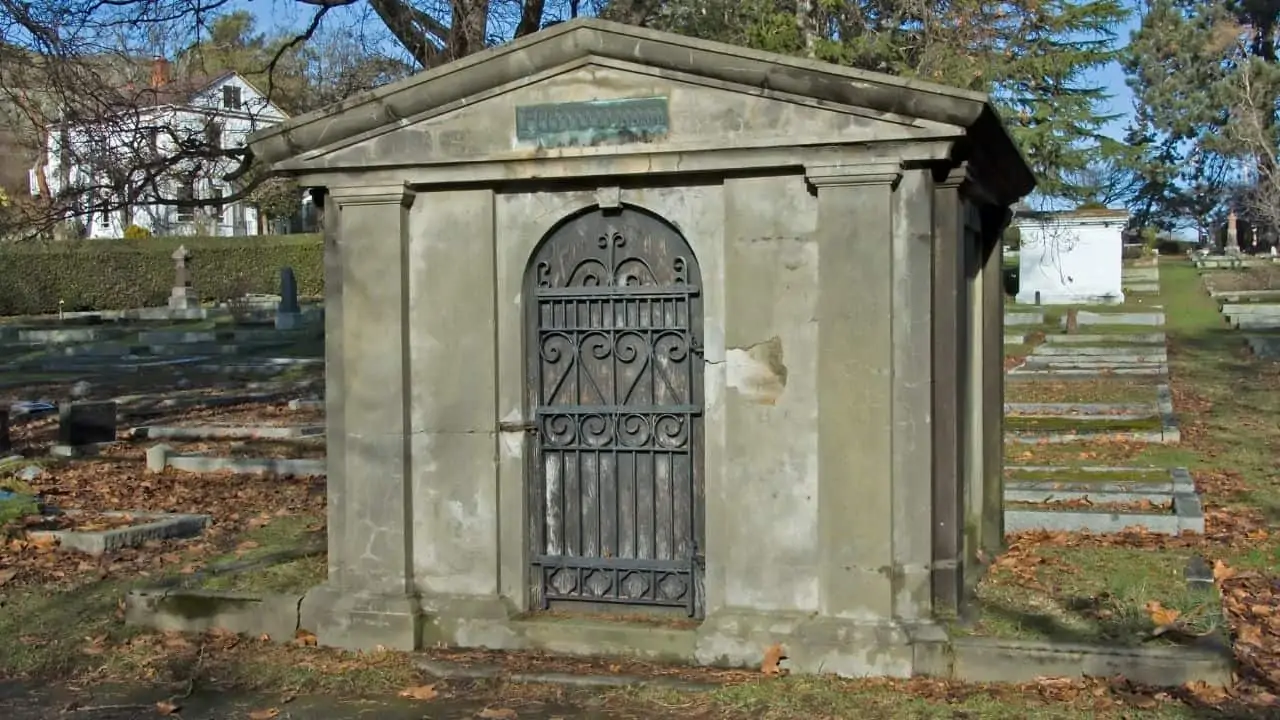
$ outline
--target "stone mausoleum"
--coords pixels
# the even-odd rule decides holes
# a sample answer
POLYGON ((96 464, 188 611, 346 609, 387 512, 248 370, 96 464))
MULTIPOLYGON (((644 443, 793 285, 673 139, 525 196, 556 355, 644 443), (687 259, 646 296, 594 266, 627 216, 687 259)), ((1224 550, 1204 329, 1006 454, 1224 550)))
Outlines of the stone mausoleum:
POLYGON ((1029 170, 985 95, 593 20, 575 20, 264 130, 250 140, 254 155, 322 195, 325 215, 329 535, 329 580, 302 601, 303 622, 324 644, 351 648, 457 646, 629 655, 723 665, 758 665, 765 646, 782 642, 796 671, 900 675, 931 671, 946 646, 945 619, 962 612, 980 551, 1001 543, 1002 292, 999 241, 1011 204, 1034 187, 1029 170))
POLYGON ((1124 302, 1122 286, 1123 241, 1130 214, 1126 211, 1101 208, 1067 212, 1027 213, 1014 218, 1013 223, 1019 234, 1019 286, 1016 298, 1018 303, 1051 305, 1074 304, 1120 304, 1124 302))

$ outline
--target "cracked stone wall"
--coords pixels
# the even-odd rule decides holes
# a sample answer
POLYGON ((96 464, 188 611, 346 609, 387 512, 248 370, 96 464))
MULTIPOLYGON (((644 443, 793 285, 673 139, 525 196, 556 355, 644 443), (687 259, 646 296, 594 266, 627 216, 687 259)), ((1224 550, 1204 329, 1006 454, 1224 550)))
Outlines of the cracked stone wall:
MULTIPOLYGON (((681 230, 697 255, 703 283, 705 370, 704 460, 706 484, 707 612, 726 607, 812 611, 818 607, 817 532, 816 346, 817 249, 812 237, 817 208, 801 174, 740 179, 681 187, 622 188, 620 201, 656 212, 681 230)), ((524 433, 518 425, 525 420, 523 283, 527 262, 541 238, 561 219, 598 201, 597 187, 561 191, 497 193, 487 190, 455 190, 418 194, 409 216, 409 316, 410 376, 455 377, 463 381, 441 385, 412 384, 410 410, 413 516, 411 539, 414 586, 424 593, 458 595, 501 595, 522 608, 527 596, 524 433), (449 303, 450 313, 438 313, 440 303, 449 303), (447 279, 437 268, 450 267, 447 279)))

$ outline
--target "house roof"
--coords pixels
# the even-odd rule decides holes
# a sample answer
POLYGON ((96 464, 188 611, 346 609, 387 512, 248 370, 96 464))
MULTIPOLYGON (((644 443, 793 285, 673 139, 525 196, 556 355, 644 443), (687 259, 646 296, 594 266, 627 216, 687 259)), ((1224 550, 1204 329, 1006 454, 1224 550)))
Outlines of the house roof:
POLYGON ((141 108, 159 106, 188 104, 196 95, 237 74, 233 71, 228 70, 215 75, 195 75, 170 81, 157 87, 129 84, 119 90, 120 97, 124 106, 141 108))
POLYGON ((562 65, 591 56, 620 60, 746 86, 764 88, 822 101, 917 118, 964 128, 969 141, 962 154, 983 155, 990 178, 983 178, 1008 203, 1032 191, 1036 181, 986 94, 921 81, 739 47, 590 18, 579 18, 353 97, 253 134, 248 142, 257 158, 270 164, 340 142, 430 110, 562 65))

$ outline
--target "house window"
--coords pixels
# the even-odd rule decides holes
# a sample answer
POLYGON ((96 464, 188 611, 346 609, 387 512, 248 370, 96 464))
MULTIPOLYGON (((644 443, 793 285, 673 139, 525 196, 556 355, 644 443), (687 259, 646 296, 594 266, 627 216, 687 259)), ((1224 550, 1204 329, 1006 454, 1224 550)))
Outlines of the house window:
POLYGON ((222 143, 223 125, 219 122, 211 121, 206 124, 205 130, 207 142, 211 148, 216 150, 222 148, 222 143))
POLYGON ((222 88, 222 108, 232 110, 240 110, 242 103, 241 92, 241 88, 237 86, 227 85, 222 88))
MULTIPOLYGON (((182 181, 179 187, 176 200, 186 203, 192 203, 195 199, 195 180, 182 181)), ((194 216, 195 210, 194 206, 188 204, 177 207, 177 221, 180 223, 189 223, 194 222, 194 216)))

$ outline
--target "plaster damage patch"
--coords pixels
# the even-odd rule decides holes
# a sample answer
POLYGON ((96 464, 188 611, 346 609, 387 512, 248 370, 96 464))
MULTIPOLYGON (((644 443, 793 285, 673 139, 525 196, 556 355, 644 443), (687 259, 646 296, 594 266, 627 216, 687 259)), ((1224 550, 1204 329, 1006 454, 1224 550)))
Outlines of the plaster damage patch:
POLYGON ((768 340, 743 348, 730 348, 726 353, 726 383, 728 387, 735 389, 749 401, 760 404, 774 405, 785 389, 789 371, 784 363, 783 345, 779 337, 775 336, 768 340))

